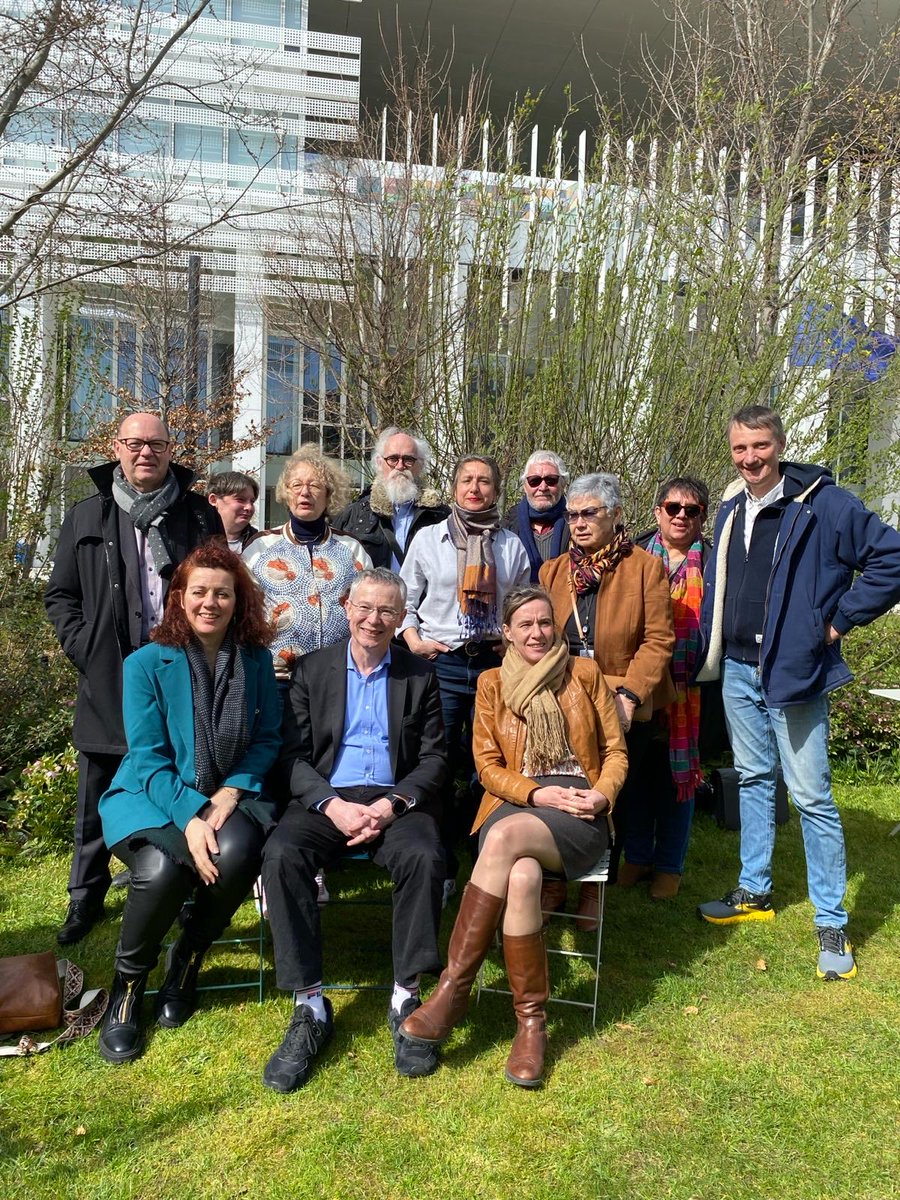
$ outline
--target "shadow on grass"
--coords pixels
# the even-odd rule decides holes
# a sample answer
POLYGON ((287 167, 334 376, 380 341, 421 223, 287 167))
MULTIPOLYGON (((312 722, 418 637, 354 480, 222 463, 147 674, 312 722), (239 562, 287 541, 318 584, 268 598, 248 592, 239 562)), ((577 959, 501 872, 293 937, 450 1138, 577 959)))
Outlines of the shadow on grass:
MULTIPOLYGON (((551 1065, 582 1039, 601 1035, 617 1022, 627 1022, 650 1003, 664 978, 692 976, 697 962, 728 943, 731 931, 707 925, 696 917, 696 904, 721 895, 735 885, 739 867, 739 833, 719 829, 707 814, 696 814, 686 872, 678 898, 670 903, 652 903, 645 888, 608 889, 596 1031, 587 1011, 551 1004, 551 1065)), ((391 885, 385 872, 368 864, 348 863, 327 872, 333 900, 323 911, 323 937, 326 977, 333 982, 391 987, 391 885)), ((851 934, 858 949, 881 930, 896 901, 896 873, 900 839, 887 836, 896 821, 850 805, 842 807, 853 888, 851 934)), ((444 1053, 447 1066, 463 1066, 511 1039, 515 1024, 508 996, 487 995, 472 1005, 463 1036, 454 1036, 444 1053)), ((340 999, 336 1036, 326 1058, 338 1057, 346 1051, 354 1034, 378 1031, 384 1035, 386 1067, 390 1066, 391 1045, 386 1023, 387 990, 337 992, 340 999)), ((811 927, 813 912, 807 901, 806 870, 799 819, 794 809, 789 822, 777 830, 774 864, 777 910, 803 904, 811 927)), ((106 917, 85 940, 67 951, 84 970, 87 987, 109 983, 125 893, 110 893, 106 917)), ((201 977, 201 984, 222 983, 253 974, 256 950, 251 945, 216 949, 210 956, 201 977)), ((55 947, 56 924, 38 922, 10 929, 7 911, 1 954, 29 953, 55 947)), ((586 964, 553 958, 551 965, 552 993, 589 1000, 594 985, 586 964)), ((254 995, 250 991, 203 992, 201 1009, 225 1008, 254 995)), ((251 935, 256 927, 256 913, 249 903, 240 909, 232 930, 251 935)), ((265 993, 268 1000, 277 996, 269 937, 266 950, 265 993)), ((458 909, 458 897, 443 914, 441 931, 444 950, 458 909)), ((6 873, 5 886, 28 882, 26 866, 6 873)), ((594 935, 565 933, 587 949, 594 935)), ((284 994, 284 1022, 289 1018, 289 998, 284 994)), ((570 905, 577 899, 572 887, 570 905)))

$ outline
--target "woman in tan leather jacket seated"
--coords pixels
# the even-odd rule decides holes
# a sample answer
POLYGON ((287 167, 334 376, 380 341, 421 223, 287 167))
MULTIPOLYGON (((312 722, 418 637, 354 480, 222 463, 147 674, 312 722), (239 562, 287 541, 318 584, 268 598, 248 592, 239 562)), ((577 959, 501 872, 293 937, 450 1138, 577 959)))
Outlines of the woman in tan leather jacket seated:
POLYGON ((508 591, 503 608, 503 634, 509 645, 500 667, 486 671, 478 681, 472 748, 480 780, 486 790, 472 831, 480 830, 480 851, 450 939, 447 966, 430 998, 404 1022, 400 1031, 412 1041, 428 1044, 441 1043, 465 1014, 473 981, 502 917, 504 956, 517 1019, 517 1031, 506 1067, 507 1081, 530 1088, 542 1083, 546 1036, 545 1006, 549 990, 540 898, 544 869, 569 880, 593 867, 610 843, 610 812, 627 773, 625 743, 615 704, 598 666, 589 659, 570 658, 567 641, 555 631, 551 601, 544 589, 527 585, 508 591))

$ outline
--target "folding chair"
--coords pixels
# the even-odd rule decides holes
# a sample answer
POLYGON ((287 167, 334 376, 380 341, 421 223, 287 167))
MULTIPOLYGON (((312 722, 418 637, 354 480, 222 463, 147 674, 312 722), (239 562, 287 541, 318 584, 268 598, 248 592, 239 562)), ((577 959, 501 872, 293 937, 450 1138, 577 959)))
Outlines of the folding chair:
MULTIPOLYGON (((223 937, 213 942, 211 948, 223 946, 242 945, 253 945, 257 946, 258 964, 256 972, 249 977, 229 983, 211 984, 198 984, 197 993, 241 989, 256 989, 258 1002, 262 1003, 264 991, 265 952, 266 936, 266 921, 261 912, 261 897, 259 879, 253 886, 252 895, 257 913, 258 927, 256 933, 251 936, 223 937)), ((179 924, 183 924, 184 913, 192 901, 188 901, 179 916, 179 924)), ((155 995, 159 989, 148 989, 146 995, 155 995)), ((174 940, 166 945, 167 951, 174 944, 174 940)))
MULTIPOLYGON (((596 933, 591 935, 594 939, 592 951, 570 950, 554 947, 547 947, 547 955, 557 955, 572 958, 581 958, 593 963, 594 977, 592 1001, 575 1000, 551 995, 548 1002, 586 1008, 592 1012, 592 1024, 596 1027, 596 1017, 598 1004, 601 955, 605 902, 605 890, 608 879, 611 852, 607 850, 593 868, 572 882, 597 884, 599 889, 599 915, 596 933)), ((485 986, 483 981, 484 975, 483 963, 478 978, 477 1001, 483 992, 510 995, 509 989, 485 986)), ((576 914, 567 912, 551 912, 543 914, 547 917, 568 920, 576 920, 576 914)))

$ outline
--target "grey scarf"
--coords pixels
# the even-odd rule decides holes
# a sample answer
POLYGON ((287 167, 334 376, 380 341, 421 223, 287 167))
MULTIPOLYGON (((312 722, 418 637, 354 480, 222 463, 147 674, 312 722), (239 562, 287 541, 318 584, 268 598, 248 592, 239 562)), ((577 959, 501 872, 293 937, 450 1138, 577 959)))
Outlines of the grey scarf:
POLYGON ((157 572, 162 574, 165 567, 171 567, 173 562, 171 553, 163 535, 162 522, 169 509, 179 499, 180 489, 173 473, 169 471, 162 485, 156 490, 149 492, 139 492, 126 478, 119 464, 114 470, 112 492, 115 502, 127 515, 134 525, 147 539, 157 572))
POLYGON ((194 716, 195 783, 197 790, 208 797, 214 793, 231 770, 244 756, 249 742, 243 661, 229 631, 217 653, 214 680, 211 674, 205 652, 199 642, 193 637, 186 649, 192 684, 194 716))

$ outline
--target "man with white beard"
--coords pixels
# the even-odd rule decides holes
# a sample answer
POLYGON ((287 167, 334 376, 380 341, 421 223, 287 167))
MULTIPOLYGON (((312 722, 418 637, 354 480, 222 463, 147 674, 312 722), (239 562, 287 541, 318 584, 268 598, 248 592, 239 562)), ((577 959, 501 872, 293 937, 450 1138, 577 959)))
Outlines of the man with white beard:
POLYGON ((377 440, 372 454, 373 482, 356 500, 340 512, 331 523, 334 528, 351 534, 361 542, 376 567, 386 567, 396 572, 400 569, 409 545, 416 533, 422 528, 445 520, 451 511, 434 488, 420 486, 431 460, 431 451, 427 442, 408 431, 392 425, 383 431, 377 440))

